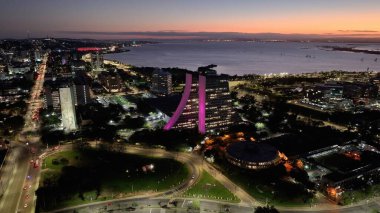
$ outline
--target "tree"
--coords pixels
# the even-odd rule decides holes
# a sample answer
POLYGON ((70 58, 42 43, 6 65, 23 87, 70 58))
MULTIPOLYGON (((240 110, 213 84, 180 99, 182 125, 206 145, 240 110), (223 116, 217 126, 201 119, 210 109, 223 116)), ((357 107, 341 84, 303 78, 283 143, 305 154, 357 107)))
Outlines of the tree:
POLYGON ((262 206, 256 207, 254 213, 279 213, 279 212, 274 206, 270 206, 268 205, 266 206, 262 206))
POLYGON ((132 118, 128 116, 124 119, 124 124, 126 128, 131 129, 138 129, 143 127, 145 123, 145 119, 142 117, 132 118))
POLYGON ((230 94, 232 99, 235 100, 237 99, 238 92, 234 91, 231 91, 230 94))
POLYGON ((309 189, 314 189, 315 185, 315 184, 310 181, 309 178, 309 177, 306 171, 298 168, 294 168, 290 173, 290 176, 294 178, 297 181, 303 184, 309 189))
POLYGON ((142 100, 138 100, 136 104, 137 106, 137 110, 141 113, 145 115, 148 115, 150 112, 154 112, 156 110, 148 104, 142 100))
POLYGON ((51 130, 43 129, 41 133, 41 139, 44 144, 55 145, 59 143, 59 141, 63 141, 67 138, 66 137, 63 131, 61 130, 49 131, 51 130))
POLYGON ((130 141, 134 143, 144 143, 148 145, 160 145, 164 146, 168 149, 173 150, 184 144, 188 146, 195 147, 196 143, 200 142, 203 136, 199 134, 197 130, 185 130, 179 131, 173 130, 167 131, 160 129, 154 130, 150 130, 144 129, 144 130, 136 132, 130 137, 130 141))
POLYGON ((13 130, 19 130, 23 127, 24 123, 24 120, 22 116, 15 116, 7 118, 4 122, 4 126, 10 127, 13 130))

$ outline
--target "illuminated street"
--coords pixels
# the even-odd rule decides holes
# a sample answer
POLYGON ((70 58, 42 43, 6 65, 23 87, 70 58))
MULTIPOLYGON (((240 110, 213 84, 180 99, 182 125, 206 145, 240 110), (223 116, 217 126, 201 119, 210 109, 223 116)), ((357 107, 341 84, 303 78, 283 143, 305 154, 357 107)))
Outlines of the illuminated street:
POLYGON ((40 97, 42 89, 46 68, 47 54, 39 68, 39 76, 32 90, 27 112, 25 116, 25 126, 18 137, 19 141, 13 143, 13 147, 11 153, 6 160, 5 166, 2 172, 8 176, 4 177, 9 180, 9 184, 4 186, 5 192, 3 196, 0 200, 0 210, 7 212, 15 212, 22 209, 25 212, 34 212, 35 198, 34 192, 38 186, 37 174, 39 173, 30 162, 31 159, 36 159, 37 150, 39 150, 38 137, 29 136, 28 132, 33 132, 39 129, 38 121, 33 119, 33 114, 38 112, 42 105, 42 101, 40 97), (31 149, 35 149, 34 154, 31 153, 31 149), (27 187, 25 190, 22 188, 27 187))
POLYGON ((317 1, 285 0, 278 1, 216 0, 200 1, 145 0, 133 1, 112 0, 106 1, 81 0, 77 1, 17 0, 0 2, 0 213, 42 213, 53 212, 76 213, 120 213, 125 212, 148 213, 285 213, 297 212, 324 213, 380 213, 380 24, 380 3, 375 0, 321 0, 317 1))

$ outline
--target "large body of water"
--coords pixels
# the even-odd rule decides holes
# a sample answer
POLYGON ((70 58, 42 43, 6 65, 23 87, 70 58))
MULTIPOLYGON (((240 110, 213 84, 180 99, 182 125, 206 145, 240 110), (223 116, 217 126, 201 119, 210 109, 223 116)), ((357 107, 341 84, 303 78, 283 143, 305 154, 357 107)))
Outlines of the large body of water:
POLYGON ((189 41, 185 42, 166 42, 154 44, 148 44, 138 47, 131 47, 129 52, 104 55, 106 59, 118 60, 125 63, 137 66, 156 67, 166 68, 167 67, 174 67, 185 68, 191 70, 195 70, 200 66, 212 64, 219 65, 216 69, 218 73, 235 74, 241 75, 248 74, 283 73, 281 72, 294 73, 302 73, 337 70, 352 71, 367 71, 367 69, 375 71, 380 71, 380 55, 339 51, 334 51, 325 49, 321 46, 335 46, 354 47, 358 49, 373 50, 380 50, 380 44, 357 44, 313 43, 283 42, 206 42, 189 41))

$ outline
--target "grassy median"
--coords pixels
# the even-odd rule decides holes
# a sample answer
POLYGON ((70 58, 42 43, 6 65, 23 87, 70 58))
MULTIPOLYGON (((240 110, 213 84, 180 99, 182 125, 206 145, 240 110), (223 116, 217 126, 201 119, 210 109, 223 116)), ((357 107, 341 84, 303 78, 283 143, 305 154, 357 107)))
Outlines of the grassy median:
POLYGON ((232 202, 240 202, 240 200, 232 193, 227 189, 218 181, 207 172, 203 171, 201 175, 200 180, 188 190, 185 192, 185 196, 198 198, 211 199, 222 200, 232 202))

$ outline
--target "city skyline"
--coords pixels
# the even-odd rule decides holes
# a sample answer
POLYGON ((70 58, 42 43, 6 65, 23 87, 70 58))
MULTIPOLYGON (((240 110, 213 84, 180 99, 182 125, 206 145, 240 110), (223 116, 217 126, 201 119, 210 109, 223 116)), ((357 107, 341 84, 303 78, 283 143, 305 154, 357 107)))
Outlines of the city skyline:
POLYGON ((22 0, 3 2, 0 17, 0 38, 12 38, 43 37, 47 36, 56 37, 109 39, 139 39, 206 38, 214 38, 249 37, 258 34, 265 37, 266 33, 292 34, 302 35, 306 37, 314 36, 365 37, 380 37, 377 21, 380 17, 380 8, 375 0, 358 1, 352 0, 343 2, 336 0, 328 1, 324 0, 311 3, 311 1, 288 0, 279 2, 273 1, 211 1, 173 1, 169 0, 159 1, 146 0, 142 1, 123 1, 115 0, 110 2, 85 0, 81 1, 44 1, 33 2, 22 0))
POLYGON ((138 212, 143 213, 176 212, 292 213, 303 212, 380 213, 380 25, 380 0, 191 0, 64 0, 3 0, 0 9, 0 212, 138 212))

